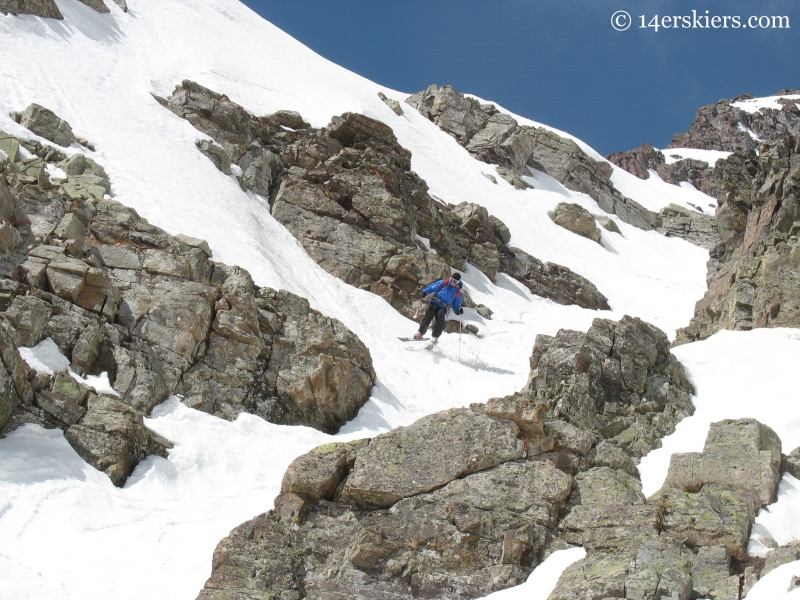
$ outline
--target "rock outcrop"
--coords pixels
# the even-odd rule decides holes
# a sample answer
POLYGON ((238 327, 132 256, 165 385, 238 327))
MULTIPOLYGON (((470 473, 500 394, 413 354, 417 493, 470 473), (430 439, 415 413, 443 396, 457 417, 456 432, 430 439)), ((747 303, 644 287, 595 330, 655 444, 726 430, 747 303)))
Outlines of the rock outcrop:
MULTIPOLYGON (((415 315, 421 306, 417 294, 425 285, 471 263, 493 280, 501 266, 502 253, 509 253, 536 261, 517 248, 509 249, 510 235, 507 227, 482 207, 470 204, 447 205, 429 196, 426 183, 410 170, 410 153, 400 146, 388 125, 353 112, 334 117, 326 129, 312 129, 297 112, 283 111, 264 117, 255 117, 227 97, 185 80, 168 99, 157 100, 215 141, 200 141, 198 147, 223 173, 230 174, 232 164, 241 168, 241 187, 269 199, 273 216, 287 227, 319 265, 347 283, 379 295, 405 316, 415 315)), ((587 280, 571 272, 571 280, 580 281, 580 290, 594 289, 598 298, 590 305, 582 304, 585 294, 564 294, 561 281, 554 281, 549 295, 547 277, 542 276, 537 293, 592 309, 606 300, 587 280)))
MULTIPOLYGON (((683 147, 725 151, 746 154, 757 150, 760 143, 777 141, 786 135, 797 136, 800 132, 800 110, 797 105, 797 99, 780 99, 781 109, 764 108, 751 113, 734 104, 754 98, 750 95, 743 95, 730 100, 721 100, 714 104, 703 107, 698 110, 696 119, 688 131, 674 136, 669 148, 679 148, 683 147)), ((800 90, 784 90, 775 95, 797 95, 800 90)))
POLYGON ((661 224, 657 231, 667 237, 678 237, 710 251, 716 250, 721 241, 719 236, 716 218, 675 204, 671 204, 659 212, 661 224))
POLYGON ((0 13, 15 15, 29 14, 45 18, 51 18, 63 20, 63 16, 57 6, 54 0, 0 0, 0 13))
POLYGON ((500 256, 500 270, 509 275, 527 287, 533 294, 550 299, 559 304, 565 305, 576 304, 582 307, 600 310, 611 310, 607 300, 592 283, 563 266, 552 263, 540 261, 534 257, 516 249, 508 248, 500 256))
POLYGON ((571 190, 585 193, 595 199, 603 210, 617 215, 625 222, 646 230, 653 229, 659 225, 657 216, 615 189, 610 180, 612 168, 607 162, 591 159, 574 141, 562 137, 547 129, 520 125, 511 116, 501 112, 492 104, 480 104, 477 100, 465 97, 450 86, 432 86, 407 98, 406 102, 451 135, 478 160, 499 166, 497 173, 517 187, 526 185, 518 177, 531 175, 531 169, 544 172, 571 190))
POLYGON ((651 169, 656 172, 661 179, 668 183, 677 185, 683 182, 689 182, 700 191, 716 199, 716 182, 714 174, 714 165, 709 165, 707 162, 695 159, 680 159, 667 165, 663 151, 655 149, 652 145, 645 143, 639 148, 625 152, 619 152, 611 154, 606 157, 609 161, 641 179, 649 179, 651 169))
MULTIPOLYGON (((743 95, 731 100, 722 100, 699 109, 695 120, 687 132, 675 134, 666 152, 671 148, 693 148, 724 151, 746 155, 754 154, 761 143, 774 144, 786 135, 794 137, 800 133, 800 110, 797 99, 779 98, 778 103, 782 105, 782 109, 762 108, 753 112, 735 104, 754 99, 752 95, 743 95)), ((640 148, 624 152, 618 152, 605 157, 611 162, 642 179, 649 178, 649 170, 656 171, 661 179, 669 183, 677 184, 683 181, 689 181, 699 190, 716 199, 718 178, 716 165, 693 159, 682 159, 667 165, 664 153, 644 143, 640 148)), ((784 90, 776 96, 797 95, 799 90, 784 90)))
POLYGON ((109 9, 103 0, 79 0, 84 4, 88 6, 97 12, 102 13, 107 13, 111 11, 109 9))
POLYGON ((662 489, 645 502, 634 494, 603 498, 604 503, 596 503, 593 518, 587 519, 581 542, 588 556, 566 569, 548 600, 596 600, 612 598, 722 598, 737 600, 744 597, 757 578, 756 570, 747 564, 747 544, 756 512, 774 499, 780 475, 781 442, 772 430, 752 419, 712 423, 703 453, 673 454, 667 478, 662 489))
POLYGON ((770 144, 762 144, 758 157, 736 154, 717 163, 718 196, 717 225, 722 242, 714 249, 709 266, 709 289, 697 304, 694 317, 688 326, 678 331, 677 342, 682 343, 704 339, 722 329, 745 330, 760 327, 800 327, 800 280, 798 234, 800 230, 800 147, 794 138, 786 137, 770 144))
MULTIPOLYGON (((530 382, 517 394, 427 416, 414 423, 367 440, 321 446, 296 459, 287 470, 273 510, 238 527, 219 544, 214 554, 213 572, 198 598, 338 598, 345 599, 474 598, 523 582, 548 549, 564 545, 563 515, 583 506, 587 515, 611 507, 644 505, 634 461, 660 443, 661 436, 672 431, 677 420, 692 412, 690 387, 662 331, 627 316, 617 323, 597 318, 588 333, 561 330, 556 337, 539 336, 531 358, 530 382)), ((590 525, 573 519, 572 534, 590 525)))
POLYGON ((59 146, 65 147, 70 145, 76 140, 71 127, 66 121, 60 118, 48 109, 36 104, 32 104, 23 112, 20 124, 36 134, 54 143, 59 146))
MULTIPOLYGON (((170 443, 144 426, 143 417, 173 392, 181 395, 185 404, 230 420, 245 411, 281 424, 301 424, 332 432, 354 416, 369 397, 375 378, 369 352, 356 336, 336 320, 311 309, 307 301, 292 294, 255 285, 246 270, 210 261, 211 250, 203 240, 166 234, 108 196, 111 186, 105 170, 88 156, 76 154, 68 158, 53 147, 0 135, 6 158, 0 165, 0 370, 0 429, 4 434, 27 422, 61 429, 78 454, 121 486, 139 461, 150 453, 165 456, 170 443), (19 355, 18 346, 34 347, 48 337, 69 361, 74 377, 64 370, 54 376, 33 373, 19 355), (79 381, 79 375, 106 373, 113 390, 99 392, 79 381), (67 179, 49 179, 47 164, 60 166, 67 179), (36 156, 20 162, 20 146, 36 156)), ((48 110, 38 106, 24 122, 40 132, 68 132, 71 128, 48 110)))
POLYGON ((555 208, 553 212, 553 221, 558 225, 576 234, 589 239, 595 242, 599 243, 601 238, 601 234, 596 221, 591 213, 578 204, 561 202, 555 208))

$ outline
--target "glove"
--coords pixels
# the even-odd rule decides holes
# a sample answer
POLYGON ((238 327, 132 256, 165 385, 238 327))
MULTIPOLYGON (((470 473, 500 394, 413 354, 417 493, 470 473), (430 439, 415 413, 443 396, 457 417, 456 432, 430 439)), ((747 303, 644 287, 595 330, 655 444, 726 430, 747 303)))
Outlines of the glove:
POLYGON ((454 314, 458 315, 462 315, 463 313, 463 308, 460 308, 454 312, 456 313, 454 314))
POLYGON ((419 294, 419 298, 421 299, 425 297, 426 295, 424 291, 420 291, 419 294))

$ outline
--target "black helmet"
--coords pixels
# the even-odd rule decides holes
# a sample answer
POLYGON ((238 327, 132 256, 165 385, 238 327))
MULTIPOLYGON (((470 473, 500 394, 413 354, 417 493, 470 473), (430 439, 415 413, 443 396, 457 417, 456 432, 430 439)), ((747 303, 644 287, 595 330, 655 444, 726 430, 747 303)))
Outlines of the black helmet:
POLYGON ((451 278, 456 280, 459 281, 461 280, 461 274, 457 272, 456 272, 451 275, 451 278))

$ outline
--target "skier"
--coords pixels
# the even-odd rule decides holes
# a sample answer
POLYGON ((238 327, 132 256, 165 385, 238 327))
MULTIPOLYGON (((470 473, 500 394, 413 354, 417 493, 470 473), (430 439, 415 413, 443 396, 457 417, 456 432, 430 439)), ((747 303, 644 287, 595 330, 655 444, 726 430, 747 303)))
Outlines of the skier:
POLYGON ((459 315, 463 314, 461 287, 462 289, 461 274, 456 272, 449 278, 437 280, 426 287, 420 292, 420 298, 431 295, 428 307, 422 320, 418 331, 414 336, 415 341, 422 339, 431 322, 435 317, 435 322, 432 335, 431 346, 435 345, 444 329, 446 322, 447 310, 452 307, 455 314, 459 315))

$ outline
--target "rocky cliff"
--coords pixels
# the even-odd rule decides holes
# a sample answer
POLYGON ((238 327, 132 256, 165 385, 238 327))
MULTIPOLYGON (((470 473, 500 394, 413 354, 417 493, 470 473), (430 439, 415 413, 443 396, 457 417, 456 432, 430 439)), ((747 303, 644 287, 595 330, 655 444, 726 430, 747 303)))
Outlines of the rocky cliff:
POLYGON ((142 418, 170 394, 179 393, 187 405, 231 420, 244 410, 276 423, 306 425, 333 433, 356 413, 369 397, 375 377, 368 349, 341 323, 310 308, 307 301, 291 294, 257 286, 243 269, 210 261, 211 252, 204 240, 166 234, 111 198, 112 184, 106 171, 90 157, 92 151, 78 145, 70 125, 42 106, 32 105, 19 118, 19 123, 62 149, 0 132, 0 253, 0 380, 0 426, 5 434, 24 423, 62 428, 68 441, 87 462, 108 474, 116 485, 122 485, 137 463, 149 454, 165 455, 170 443, 146 428, 142 418), (33 372, 22 359, 18 347, 33 348, 48 337, 71 365, 54 375, 33 372), (94 390, 80 375, 108 375, 110 389, 94 390))
POLYGON ((545 128, 519 125, 517 121, 491 104, 481 104, 473 98, 466 97, 450 86, 432 86, 407 98, 406 102, 451 135, 477 159, 498 166, 497 173, 516 187, 527 187, 521 177, 531 177, 531 169, 546 173, 571 190, 588 194, 607 212, 618 215, 623 221, 644 229, 654 229, 660 224, 656 215, 616 190, 610 180, 612 169, 608 163, 591 158, 571 139, 564 138, 545 128))
POLYGON ((645 143, 640 149, 608 156, 609 160, 641 178, 647 178, 650 169, 669 182, 691 181, 698 189, 716 198, 716 214, 713 220, 673 205, 662 211, 662 233, 681 236, 710 250, 708 290, 696 306, 695 315, 690 324, 678 332, 677 341, 683 343, 704 339, 722 329, 745 330, 760 327, 798 327, 798 283, 797 238, 800 209, 798 202, 797 140, 800 129, 800 110, 797 103, 797 90, 784 90, 775 96, 780 109, 768 107, 748 94, 701 108, 689 131, 674 136, 671 146, 731 152, 731 156, 717 160, 714 165, 685 159, 666 166, 664 154, 645 143))
POLYGON ((774 431, 751 419, 712 423, 703 453, 673 454, 667 478, 660 492, 645 501, 642 497, 618 499, 602 494, 579 542, 587 551, 587 557, 570 566, 562 575, 549 600, 597 600, 613 598, 714 598, 736 600, 743 598, 759 577, 760 561, 749 564, 747 544, 756 512, 774 499, 780 475, 781 443, 774 431))
POLYGON ((241 525, 219 544, 214 554, 213 572, 199 598, 324 598, 328 599, 475 598, 523 582, 547 552, 576 542, 608 504, 642 505, 644 500, 634 464, 693 410, 689 397, 691 388, 662 331, 640 320, 627 317, 617 322, 597 318, 588 332, 561 331, 554 337, 538 336, 531 358, 531 374, 527 386, 517 394, 432 415, 369 440, 321 446, 296 459, 287 470, 274 510, 241 525))
POLYGON ((416 294, 429 283, 449 274, 451 268, 463 269, 467 261, 493 280, 500 270, 519 280, 534 293, 564 304, 576 304, 588 308, 608 309, 607 300, 592 283, 564 267, 543 262, 511 246, 508 227, 480 206, 472 204, 447 205, 429 196, 425 182, 411 169, 411 154, 401 146, 388 125, 352 112, 334 118, 326 128, 312 129, 297 112, 283 111, 264 117, 255 117, 227 97, 185 80, 168 99, 158 99, 163 105, 213 139, 199 142, 197 147, 225 174, 235 173, 243 188, 269 199, 272 215, 288 229, 320 266, 347 283, 381 296, 402 314, 411 317, 422 307, 416 294))
POLYGON ((798 200, 800 177, 800 148, 795 138, 786 136, 774 142, 761 144, 758 157, 735 154, 728 159, 718 161, 716 169, 719 189, 718 227, 723 242, 715 251, 709 266, 709 287, 703 299, 698 302, 694 317, 689 325, 678 333, 678 342, 685 342, 703 339, 722 329, 745 330, 760 327, 800 327, 800 248, 797 241, 800 228, 800 204, 798 200))

